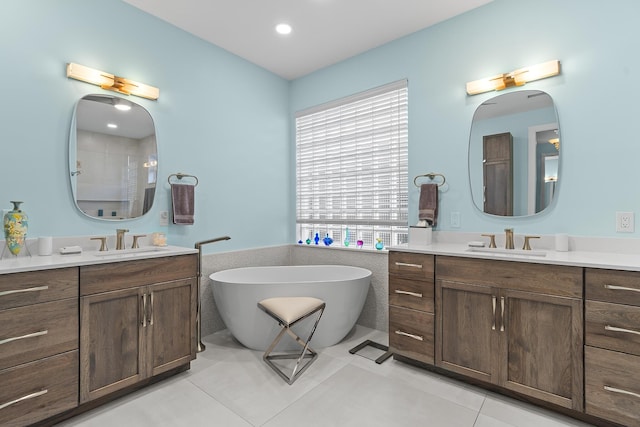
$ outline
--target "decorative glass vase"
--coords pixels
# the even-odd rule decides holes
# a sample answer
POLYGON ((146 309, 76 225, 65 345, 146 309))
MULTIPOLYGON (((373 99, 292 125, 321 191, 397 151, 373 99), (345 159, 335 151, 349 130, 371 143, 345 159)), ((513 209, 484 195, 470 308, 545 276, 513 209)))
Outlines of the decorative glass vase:
POLYGON ((13 255, 18 255, 24 247, 28 228, 28 216, 20 208, 21 201, 11 201, 14 209, 4 214, 4 235, 7 247, 13 255))

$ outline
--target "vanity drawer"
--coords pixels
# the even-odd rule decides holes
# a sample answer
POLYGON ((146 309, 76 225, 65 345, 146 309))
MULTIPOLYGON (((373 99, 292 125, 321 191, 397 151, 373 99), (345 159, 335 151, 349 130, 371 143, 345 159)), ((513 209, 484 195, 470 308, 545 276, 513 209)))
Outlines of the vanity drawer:
POLYGON ((579 267, 518 262, 498 260, 492 260, 443 256, 438 256, 436 262, 438 278, 454 282, 471 283, 488 286, 563 297, 576 298, 583 298, 583 270, 579 267))
POLYGON ((634 272, 610 270, 592 269, 586 269, 585 274, 585 291, 586 299, 630 305, 636 306, 640 306, 640 272, 634 272))
POLYGON ((66 268, 62 269, 58 269, 6 274, 0 276, 0 310, 40 303, 68 298, 73 298, 78 296, 78 268, 66 268))
POLYGON ((389 309, 389 348, 393 353, 430 364, 434 364, 434 315, 422 311, 400 308, 391 306, 389 309))
POLYGON ((586 394, 585 403, 586 413, 616 422, 626 426, 640 426, 640 357, 612 351, 595 348, 587 346, 585 350, 585 390, 586 394))
POLYGON ((31 424, 77 406, 78 402, 78 351, 76 350, 34 362, 21 365, 0 371, 0 424, 4 426, 22 426, 31 424))
POLYGON ((402 252, 398 252, 390 251, 388 257, 388 268, 390 276, 400 277, 404 279, 425 280, 434 282, 434 256, 430 255, 402 252))
POLYGON ((0 311, 0 369, 2 369, 78 348, 78 339, 79 335, 78 324, 78 298, 74 298, 0 311))
POLYGON ((151 284, 160 283, 194 277, 197 270, 197 254, 139 260, 84 266, 80 267, 80 294, 83 296, 92 294, 124 289, 151 284))
POLYGON ((391 305, 425 311, 432 313, 434 312, 434 285, 432 281, 423 281, 409 280, 392 276, 389 279, 389 304, 391 305))
POLYGON ((640 307, 594 301, 586 301, 585 306, 585 331, 586 335, 585 344, 597 347, 615 350, 640 356, 640 307))

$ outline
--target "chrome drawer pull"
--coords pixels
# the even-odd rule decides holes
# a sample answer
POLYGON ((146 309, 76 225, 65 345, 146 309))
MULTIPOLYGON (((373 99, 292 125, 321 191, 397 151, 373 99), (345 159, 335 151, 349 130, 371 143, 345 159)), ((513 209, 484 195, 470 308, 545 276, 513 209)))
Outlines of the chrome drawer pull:
POLYGON ((46 286, 42 286, 30 288, 21 289, 4 291, 0 292, 0 296, 4 296, 17 293, 32 292, 47 290, 49 287, 45 285, 46 286))
POLYGON ((640 289, 633 288, 620 286, 615 285, 611 285, 605 284, 604 287, 605 289, 614 290, 622 290, 627 291, 640 292, 640 289))
POLYGON ((635 397, 640 398, 640 394, 620 389, 604 385, 604 390, 615 393, 623 394, 635 397))
POLYGON ((5 344, 10 342, 28 338, 36 337, 48 334, 48 330, 44 330, 39 332, 31 333, 26 335, 8 338, 1 340, 0 341, 0 345, 5 344))
POLYGON ((399 290, 395 290, 395 293, 398 294, 407 295, 416 297, 420 298, 424 297, 422 293, 418 293, 407 291, 399 290))
POLYGON ((399 267, 409 267, 422 269, 423 267, 422 265, 418 264, 407 263, 399 262, 395 262, 395 265, 399 267))
POLYGON ((416 335, 408 333, 401 331, 397 330, 396 329, 395 334, 408 337, 416 340, 423 341, 424 341, 424 338, 421 336, 416 335))
POLYGON ((617 332, 632 333, 630 334, 640 335, 640 331, 631 330, 622 328, 614 327, 615 326, 606 325, 604 328, 605 330, 617 332))
POLYGON ((19 398, 9 402, 3 403, 5 404, 0 405, 0 410, 1 410, 7 407, 22 401, 38 397, 47 393, 49 393, 47 389, 41 391, 30 394, 19 398))

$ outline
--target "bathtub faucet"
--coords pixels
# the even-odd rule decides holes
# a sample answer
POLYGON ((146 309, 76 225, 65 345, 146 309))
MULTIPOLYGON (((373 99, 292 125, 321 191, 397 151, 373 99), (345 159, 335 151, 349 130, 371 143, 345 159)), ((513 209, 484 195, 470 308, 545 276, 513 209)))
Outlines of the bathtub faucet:
POLYGON ((201 246, 207 244, 230 239, 230 236, 223 236, 203 241, 195 242, 195 247, 198 251, 197 276, 197 314, 196 321, 197 343, 197 352, 203 352, 206 348, 201 339, 201 305, 200 286, 202 270, 202 253, 201 246))

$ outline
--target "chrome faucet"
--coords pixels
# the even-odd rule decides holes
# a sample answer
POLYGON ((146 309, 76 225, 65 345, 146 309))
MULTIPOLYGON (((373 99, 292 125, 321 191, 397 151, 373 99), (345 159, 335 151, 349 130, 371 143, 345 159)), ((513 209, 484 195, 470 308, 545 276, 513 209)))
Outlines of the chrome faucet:
POLYGON ((505 249, 514 249, 513 230, 513 228, 508 228, 504 230, 506 234, 505 247, 505 249))
POLYGON ((116 250, 120 250, 125 249, 124 238, 125 233, 129 231, 128 229, 117 229, 116 231, 117 235, 116 242, 116 250))

